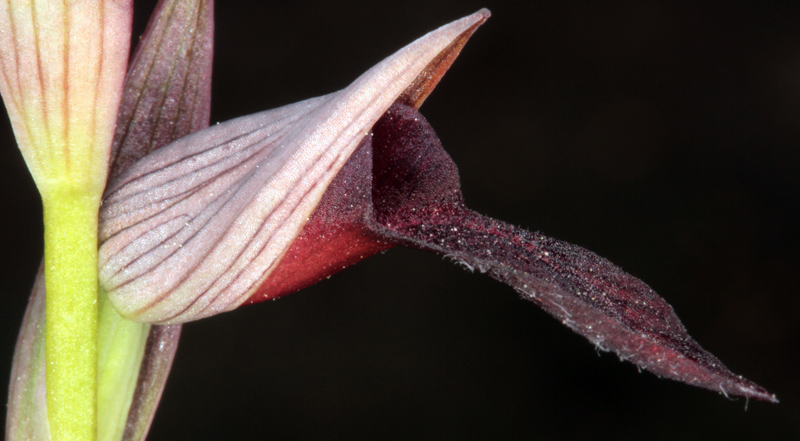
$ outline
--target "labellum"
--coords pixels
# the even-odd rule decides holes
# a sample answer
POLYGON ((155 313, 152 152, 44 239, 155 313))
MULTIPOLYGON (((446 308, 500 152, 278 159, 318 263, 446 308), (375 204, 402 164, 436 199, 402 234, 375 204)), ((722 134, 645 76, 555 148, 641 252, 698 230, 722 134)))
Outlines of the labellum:
POLYGON ((343 91, 227 122, 188 136, 141 159, 109 186, 101 213, 100 281, 120 313, 131 319, 157 323, 181 323, 294 292, 377 252, 400 245, 445 255, 505 283, 596 345, 656 374, 726 394, 775 402, 775 397, 756 384, 734 374, 690 337, 670 306, 647 285, 590 251, 477 214, 464 206, 456 166, 444 150, 431 127, 417 110, 475 28, 488 18, 488 11, 481 11, 424 36, 366 73, 343 91))
POLYGON ((442 147, 432 128, 417 110, 397 103, 386 113, 330 186, 317 210, 274 274, 250 301, 254 302, 288 293, 308 285, 365 257, 396 245, 412 247, 445 255, 511 286, 525 299, 536 304, 603 350, 612 350, 622 358, 658 375, 730 395, 777 402, 776 398, 758 385, 732 373, 716 358, 691 338, 669 304, 644 283, 591 251, 481 215, 465 207, 460 189, 457 167, 442 147))

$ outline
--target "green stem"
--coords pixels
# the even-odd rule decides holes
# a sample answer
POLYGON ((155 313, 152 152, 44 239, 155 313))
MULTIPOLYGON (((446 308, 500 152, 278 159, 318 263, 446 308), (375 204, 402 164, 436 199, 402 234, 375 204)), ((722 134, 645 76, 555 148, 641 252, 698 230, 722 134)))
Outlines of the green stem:
POLYGON ((116 311, 101 288, 99 294, 99 318, 98 363, 99 375, 98 404, 98 424, 97 437, 98 441, 117 441, 122 439, 129 416, 129 412, 137 386, 138 377, 151 325, 131 321, 121 317, 116 311))
POLYGON ((78 191, 71 188, 43 192, 45 242, 46 324, 46 371, 48 418, 52 441, 94 441, 96 437, 97 393, 97 217, 100 196, 89 191, 78 191))

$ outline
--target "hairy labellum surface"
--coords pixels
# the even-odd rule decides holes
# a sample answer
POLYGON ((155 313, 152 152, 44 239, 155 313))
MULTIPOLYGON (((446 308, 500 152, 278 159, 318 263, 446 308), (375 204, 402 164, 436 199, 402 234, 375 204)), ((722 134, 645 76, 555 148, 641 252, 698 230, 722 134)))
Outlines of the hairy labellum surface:
POLYGON ((478 214, 464 207, 457 169, 424 117, 411 107, 395 104, 378 122, 331 184, 312 216, 277 268, 249 301, 256 302, 296 291, 373 254, 396 245, 413 247, 448 256, 511 286, 526 299, 536 304, 602 349, 614 351, 622 358, 658 375, 729 395, 776 402, 776 398, 755 383, 734 374, 690 337, 671 307, 647 285, 591 251, 478 214))

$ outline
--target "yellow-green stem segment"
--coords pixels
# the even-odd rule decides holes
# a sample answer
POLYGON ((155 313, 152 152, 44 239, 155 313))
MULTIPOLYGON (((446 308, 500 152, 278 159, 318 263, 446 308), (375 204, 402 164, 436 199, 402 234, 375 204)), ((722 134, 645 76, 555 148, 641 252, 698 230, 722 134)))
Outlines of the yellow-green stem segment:
POLYGON ((122 439, 136 388, 140 369, 151 325, 130 321, 120 316, 113 307, 101 287, 99 294, 99 316, 98 363, 99 375, 98 404, 98 422, 97 437, 98 441, 118 441, 122 439))
POLYGON ((98 320, 97 289, 97 219, 100 197, 99 193, 67 186, 67 188, 51 188, 42 192, 43 200, 45 243, 46 321, 46 373, 48 418, 52 441, 96 441, 97 389, 97 324, 98 320))

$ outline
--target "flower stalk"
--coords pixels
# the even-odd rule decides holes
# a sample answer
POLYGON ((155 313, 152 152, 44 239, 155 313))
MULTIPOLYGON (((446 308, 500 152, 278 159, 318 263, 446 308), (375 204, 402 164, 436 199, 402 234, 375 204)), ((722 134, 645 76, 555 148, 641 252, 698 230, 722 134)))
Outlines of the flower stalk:
POLYGON ((97 403, 97 311, 96 234, 98 198, 90 192, 67 191, 51 193, 44 200, 45 239, 46 323, 46 342, 48 414, 53 439, 95 440, 97 403))

